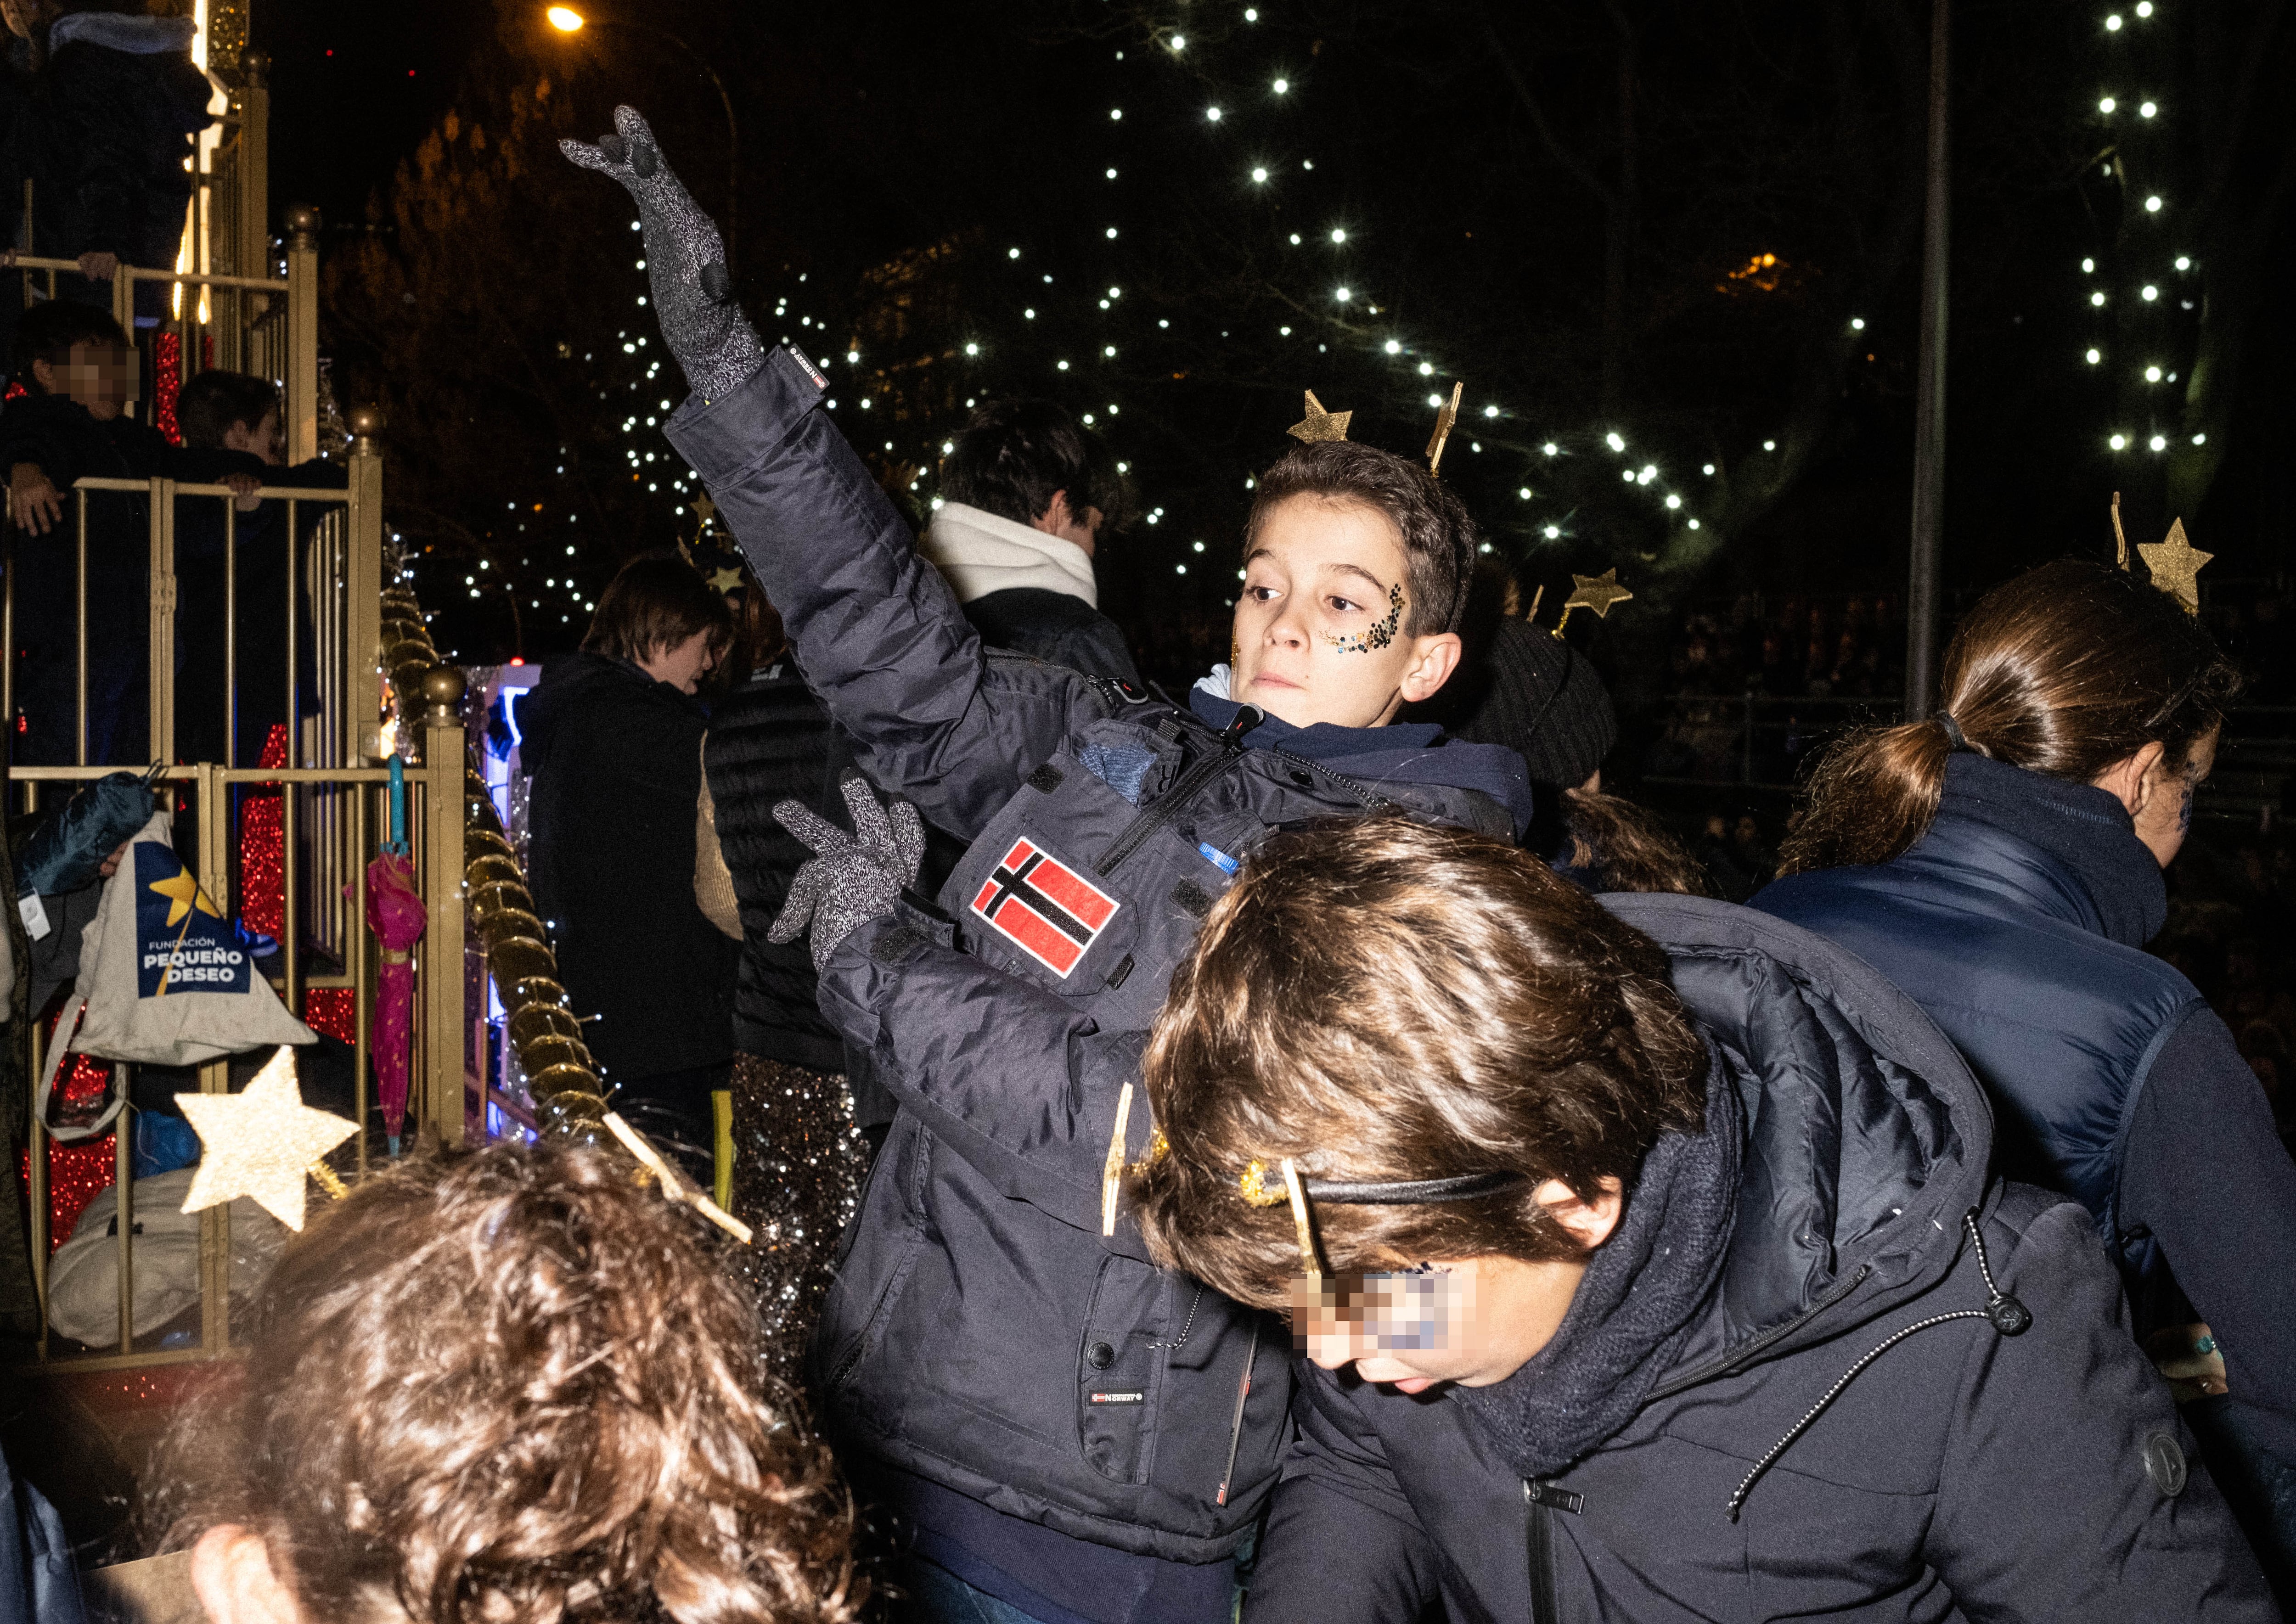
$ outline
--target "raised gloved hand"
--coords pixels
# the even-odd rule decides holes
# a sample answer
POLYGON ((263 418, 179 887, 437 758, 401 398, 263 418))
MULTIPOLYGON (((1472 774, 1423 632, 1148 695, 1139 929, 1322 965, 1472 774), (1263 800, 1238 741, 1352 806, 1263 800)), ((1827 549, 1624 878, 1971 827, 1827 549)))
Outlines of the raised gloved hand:
POLYGON ((734 299, 719 232, 665 162, 644 119, 627 105, 615 109, 616 133, 604 135, 594 145, 566 139, 559 144, 570 161, 617 179, 633 196, 639 209, 652 298, 661 333, 691 387, 707 401, 721 398, 753 373, 763 363, 765 348, 734 299))
POLYGON ((817 971, 823 968, 837 947, 863 923, 890 911, 903 888, 915 881, 924 848, 924 832, 914 808, 897 799, 888 811, 862 776, 848 772, 840 785, 856 833, 849 834, 794 800, 779 802, 773 809, 775 818, 816 855, 800 867, 783 908, 767 932, 769 941, 785 944, 810 927, 810 948, 817 971))

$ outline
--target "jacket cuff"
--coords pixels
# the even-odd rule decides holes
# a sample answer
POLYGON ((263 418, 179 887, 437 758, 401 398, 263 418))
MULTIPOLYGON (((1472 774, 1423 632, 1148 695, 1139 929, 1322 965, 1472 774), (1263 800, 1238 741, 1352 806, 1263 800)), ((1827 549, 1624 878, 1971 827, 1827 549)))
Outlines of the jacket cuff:
POLYGON ((763 364, 742 383, 715 401, 705 401, 698 393, 689 395, 669 419, 665 431, 669 441, 706 483, 735 476, 776 449, 808 413, 816 409, 828 387, 827 379, 802 352, 784 344, 768 352, 763 364))

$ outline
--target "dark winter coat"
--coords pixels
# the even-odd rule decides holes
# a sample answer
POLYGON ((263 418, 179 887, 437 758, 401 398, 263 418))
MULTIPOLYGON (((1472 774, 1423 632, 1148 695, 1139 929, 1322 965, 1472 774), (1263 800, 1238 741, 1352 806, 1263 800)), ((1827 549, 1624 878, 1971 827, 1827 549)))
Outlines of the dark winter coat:
MULTIPOLYGON (((2212 1399, 2258 1470, 2296 1477, 2296 1169, 2278 1140, 2268 1103, 2225 1026, 2181 973, 2142 949, 2167 918, 2161 867, 2112 795, 1961 752, 1950 757, 1939 812, 1924 837, 1892 863, 1797 874, 1764 889, 1755 906, 1840 942, 1898 983, 1957 1044, 1988 1092, 2002 1126, 1996 1157, 2004 1173, 2065 1192, 2081 1201, 2126 1279, 2140 1333, 2198 1316, 2210 1325, 2226 1360, 2230 1395, 2212 1399)), ((2284 1491, 2275 1520, 2286 1584, 2296 1583, 2296 1508, 2284 1491)), ((2233 1484, 2244 1516, 2262 1502, 2233 1484)))
POLYGON ((1734 1084, 1749 1127, 1737 1216, 1720 1283, 1641 1411, 1610 1439, 1556 1475, 1529 1483, 1505 1465, 1454 1389, 1416 1397, 1308 1367, 1300 1382, 1299 1437, 1288 1455, 1244 1609, 1249 1624, 1413 1620, 1438 1596, 1454 1624, 1733 1620, 2271 1620, 2261 1579, 2157 1378, 2129 1340, 2114 1277, 2079 1207, 1989 1177, 1990 1111, 1964 1064, 1920 1011, 1866 965, 1823 939, 1747 910, 1698 898, 1613 895, 1603 904, 1667 947, 1680 992, 1734 1084), (1987 1264, 1999 1287, 2030 1310, 2030 1327, 2005 1336, 1988 1316, 1987 1264), (1982 1259, 1963 1224, 1980 1213, 1982 1259), (1731 1497, 1759 1470, 1734 1520, 1731 1497))
MULTIPOLYGON (((1520 758, 1483 746, 1432 747, 1433 729, 1369 733, 1391 747, 1357 764, 1267 749, 1124 685, 987 650, 865 468, 821 411, 815 375, 786 349, 714 405, 690 399, 670 421, 671 439, 700 472, 786 622, 805 677, 857 746, 869 776, 972 845, 939 898, 945 920, 919 912, 863 928, 839 950, 823 979, 822 1003, 851 1046, 865 1051, 903 1105, 855 1225, 813 1349, 823 1417, 857 1454, 1018 1519, 1120 1550, 1201 1564, 1229 1556, 1259 1514, 1287 1427, 1282 1334, 1259 1316, 1151 1264, 1128 1218, 1103 1236, 1103 1172, 1140 1051, 1173 969, 1245 846, 1272 824, 1382 804, 1505 833, 1529 806, 1520 758)), ((1312 750, 1355 731, 1269 726, 1312 750)), ((1149 1114, 1138 1100, 1126 1122, 1128 1155, 1145 1152, 1149 1114)))
POLYGON ((988 645, 1024 654, 1089 675, 1137 685, 1140 677, 1120 629, 1105 615, 1072 595, 1039 587, 1021 586, 986 594, 963 603, 963 611, 988 645))
POLYGON ((209 124, 212 87, 190 60, 191 19, 102 14, 62 20, 51 29, 51 55, 35 92, 37 146, 35 198, 35 250, 43 256, 70 258, 97 251, 114 253, 125 264, 165 270, 176 262, 193 182, 184 162, 193 152, 189 137, 209 124))
POLYGON ((712 707, 703 752, 717 834, 739 906, 742 939, 732 1028, 741 1052, 830 1074, 846 1070, 842 1041, 817 1008, 816 972, 808 945, 802 938, 777 945, 766 939, 800 866, 813 855, 771 815, 775 804, 793 798, 824 816, 842 816, 841 776, 856 767, 851 751, 791 661, 784 659, 723 696, 712 707))
POLYGON ((609 1083, 626 1086, 648 1076, 716 1065, 733 1054, 732 1010, 737 947, 703 915, 694 898, 695 824, 707 714, 701 701, 649 677, 627 661, 586 652, 553 658, 521 711, 521 759, 529 774, 530 873, 533 893, 551 932, 563 982, 578 1014, 599 1016, 583 1032, 609 1083))

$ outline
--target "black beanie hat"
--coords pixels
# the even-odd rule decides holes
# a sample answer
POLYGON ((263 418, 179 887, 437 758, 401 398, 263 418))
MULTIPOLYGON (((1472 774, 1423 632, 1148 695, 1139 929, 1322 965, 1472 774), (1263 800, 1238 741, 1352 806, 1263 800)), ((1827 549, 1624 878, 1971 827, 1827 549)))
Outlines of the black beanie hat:
POLYGON ((1456 737, 1513 748, 1525 758, 1533 783, 1575 789, 1598 770, 1618 739, 1619 728, 1611 701, 1591 662, 1564 642, 1528 621, 1509 617, 1499 620, 1490 634, 1485 661, 1489 678, 1472 710, 1449 729, 1456 737))

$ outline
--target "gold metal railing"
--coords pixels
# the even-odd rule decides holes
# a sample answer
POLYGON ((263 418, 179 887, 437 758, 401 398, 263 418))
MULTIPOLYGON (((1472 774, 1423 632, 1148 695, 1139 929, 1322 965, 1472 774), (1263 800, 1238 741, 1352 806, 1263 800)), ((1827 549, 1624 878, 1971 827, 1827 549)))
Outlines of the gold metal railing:
MULTIPOLYGON (((68 646, 76 697, 70 764, 13 766, 15 809, 37 813, 54 796, 110 772, 162 761, 157 784, 194 830, 199 885, 230 912, 240 855, 235 800, 246 788, 277 788, 280 799, 283 909, 281 998, 299 1015, 312 988, 350 988, 355 1111, 363 1129, 370 1116, 377 949, 369 930, 363 871, 388 827, 389 746, 403 744, 408 840, 430 924, 414 950, 416 988, 408 1104, 415 1132, 450 1145, 463 1143, 477 1079, 469 1059, 464 920, 466 750, 460 674, 440 665, 410 595, 387 585, 380 457, 370 419, 357 422, 345 489, 270 486, 256 494, 284 506, 284 621, 270 627, 240 625, 242 526, 230 488, 167 481, 84 480, 70 494, 66 523, 45 537, 14 534, 0 603, 0 713, 17 716, 17 556, 37 545, 71 547, 75 594, 68 646), (89 504, 141 496, 147 507, 150 756, 135 761, 94 761, 90 748, 89 504), (224 759, 176 764, 179 693, 176 674, 180 521, 208 501, 218 504, 223 531, 224 759), (283 661, 288 749, 283 767, 238 760, 239 680, 251 649, 283 661), (386 730, 387 672, 393 665, 404 693, 386 730)), ((92 1370, 224 1357, 229 1353, 230 1213, 220 1206, 201 1216, 201 1329, 194 1348, 139 1347, 134 1333, 133 1136, 124 1115, 114 1140, 120 1316, 115 1351, 74 1354, 40 1344, 41 1359, 92 1370)), ((37 1120, 29 1129, 32 1251, 43 1312, 49 1300, 48 1136, 37 1120)), ((229 1065, 220 1061, 198 1069, 201 1092, 227 1091, 229 1065)), ((350 1151, 352 1176, 367 1172, 371 1136, 362 1131, 350 1151)))

